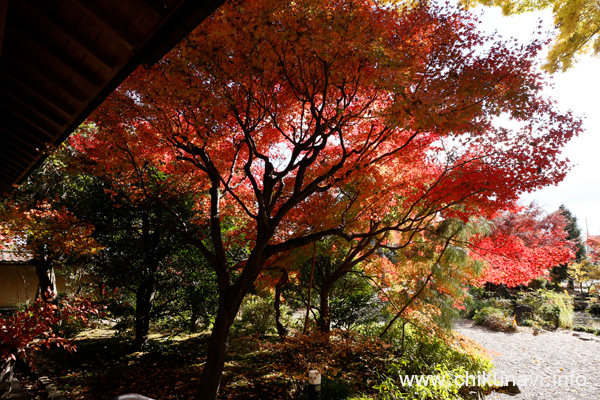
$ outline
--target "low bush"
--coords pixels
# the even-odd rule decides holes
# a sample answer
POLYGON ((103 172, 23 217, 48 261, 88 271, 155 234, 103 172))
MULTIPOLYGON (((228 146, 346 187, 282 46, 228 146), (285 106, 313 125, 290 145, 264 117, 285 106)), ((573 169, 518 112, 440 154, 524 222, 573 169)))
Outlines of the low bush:
MULTIPOLYGON (((346 379, 333 379, 323 376, 322 379, 320 395, 319 400, 343 400, 350 399, 350 397, 353 393, 353 388, 346 379)), ((304 385, 300 385, 300 387, 289 400, 302 400, 314 398, 314 394, 310 395, 310 389, 304 385)))
POLYGON ((460 392, 463 382, 456 377, 467 375, 474 376, 490 370, 493 364, 478 349, 465 342, 461 342, 461 348, 450 344, 460 342, 457 337, 443 339, 429 336, 415 329, 409 329, 400 342, 396 336, 396 348, 402 351, 398 362, 392 364, 384 374, 378 375, 378 382, 374 387, 378 393, 378 399, 384 399, 455 400, 462 399, 460 392), (418 376, 431 376, 435 378, 426 381, 413 379, 418 376))
POLYGON ((600 329, 595 328, 591 327, 583 326, 575 326, 573 329, 574 331, 590 333, 595 335, 600 336, 600 329))
POLYGON ((534 319, 538 321, 547 328, 559 328, 570 329, 573 325, 574 312, 572 299, 567 292, 557 292, 550 290, 545 290, 541 289, 534 292, 525 292, 520 294, 516 304, 523 305, 527 305, 532 308, 534 319))
POLYGON ((600 316, 600 299, 596 298, 594 298, 589 304, 586 310, 588 313, 596 316, 600 316))
POLYGON ((16 359, 22 359, 33 367, 32 360, 33 355, 38 352, 44 347, 49 348, 53 345, 72 351, 75 349, 73 342, 65 337, 58 335, 55 328, 63 323, 67 326, 76 326, 88 324, 88 315, 99 313, 96 307, 89 299, 81 299, 77 298, 69 299, 63 298, 58 305, 44 302, 40 298, 23 310, 18 310, 10 315, 0 315, 0 353, 1 381, 6 383, 0 387, 0 398, 4 399, 9 397, 11 386, 5 384, 11 380, 16 359))
POLYGON ((545 303, 541 305, 537 312, 539 317, 543 321, 547 323, 545 325, 551 328, 557 329, 561 326, 560 321, 561 310, 559 306, 551 302, 549 303, 545 303))
MULTIPOLYGON (((328 335, 313 333, 309 335, 292 334, 282 342, 266 343, 261 347, 270 354, 270 365, 274 373, 298 382, 306 380, 306 370, 317 369, 323 374, 322 399, 384 399, 459 400, 462 383, 455 376, 476 375, 491 370, 492 364, 477 345, 464 338, 449 333, 441 338, 408 324, 400 325, 389 332, 384 341, 376 337, 361 335, 350 331, 334 330, 328 335), (439 386, 434 381, 409 383, 405 380, 420 375, 434 375, 445 382, 439 386)), ((296 390, 294 399, 304 398, 304 390, 296 390)))
POLYGON ((507 311, 505 310, 493 307, 485 307, 477 312, 472 319, 476 325, 480 325, 486 327, 495 331, 512 332, 516 331, 516 323, 513 317, 509 317, 507 311))
POLYGON ((491 298, 490 301, 491 306, 502 310, 508 313, 512 312, 513 306, 513 301, 509 299, 503 298, 491 298))
POLYGON ((350 330, 362 326, 379 323, 385 321, 386 309, 377 292, 369 283, 359 277, 350 276, 346 276, 344 280, 339 283, 340 288, 338 288, 339 293, 343 293, 343 296, 335 296, 330 300, 331 318, 331 324, 333 328, 350 330))
POLYGON ((535 323, 535 321, 531 319, 525 319, 521 321, 520 325, 526 327, 533 327, 535 323))
POLYGON ((536 290, 541 289, 546 289, 550 287, 551 286, 551 282, 550 282, 544 277, 539 277, 541 278, 536 278, 531 281, 530 282, 527 286, 528 288, 536 290))
POLYGON ((465 299, 464 304, 464 309, 460 311, 460 315, 462 318, 473 319, 476 313, 485 308, 492 307, 498 309, 504 310, 506 314, 510 313, 513 308, 513 304, 512 300, 504 298, 492 297, 492 293, 482 288, 470 288, 468 295, 465 299))
POLYGON ((463 302, 463 309, 461 309, 459 313, 462 318, 472 319, 476 312, 480 309, 484 307, 490 306, 489 299, 489 294, 483 288, 475 287, 470 287, 467 294, 463 302))
MULTIPOLYGON (((256 333, 261 335, 272 334, 276 334, 276 326, 274 304, 273 299, 263 297, 256 295, 247 295, 241 307, 234 328, 237 332, 242 331, 246 333, 256 333)), ((292 312, 287 306, 281 305, 281 317, 283 325, 289 325, 291 321, 292 312)))

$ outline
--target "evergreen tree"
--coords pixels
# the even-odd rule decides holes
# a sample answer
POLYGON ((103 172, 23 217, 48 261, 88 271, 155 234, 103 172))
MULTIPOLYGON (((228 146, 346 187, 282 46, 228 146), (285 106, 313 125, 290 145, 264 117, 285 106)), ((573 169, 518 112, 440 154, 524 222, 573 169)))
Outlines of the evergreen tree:
MULTIPOLYGON (((582 261, 586 258, 586 252, 584 243, 581 236, 581 231, 578 225, 576 216, 563 204, 559 208, 560 213, 565 217, 567 224, 565 228, 568 234, 567 239, 575 243, 575 250, 576 256, 574 261, 578 263, 582 261)), ((567 268, 567 264, 562 264, 558 266, 555 266, 552 270, 552 277, 555 282, 559 282, 568 278, 567 268)))

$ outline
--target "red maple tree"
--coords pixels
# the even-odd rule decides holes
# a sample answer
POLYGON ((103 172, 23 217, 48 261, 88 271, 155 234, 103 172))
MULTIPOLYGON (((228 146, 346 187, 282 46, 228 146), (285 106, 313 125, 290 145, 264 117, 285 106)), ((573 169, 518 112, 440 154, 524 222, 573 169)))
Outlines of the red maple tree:
POLYGON ((559 211, 545 215, 538 205, 533 204, 520 212, 507 212, 493 221, 492 233, 476 243, 473 247, 474 257, 485 261, 489 266, 479 281, 497 284, 504 284, 510 287, 527 284, 533 279, 548 275, 551 268, 556 265, 566 263, 574 258, 574 243, 566 239, 569 233, 565 230, 566 220, 559 211))
POLYGON ((220 298, 201 383, 201 398, 214 399, 218 391, 230 328, 241 302, 265 267, 278 255, 333 235, 347 241, 358 258, 385 243, 388 232, 398 232, 407 241, 442 218, 468 219, 473 214, 490 217, 513 205, 522 193, 562 180, 569 164, 558 157, 561 147, 580 130, 579 120, 557 111, 553 102, 541 96, 544 83, 534 61, 542 43, 521 46, 506 44, 480 34, 472 17, 463 10, 425 5, 401 10, 364 0, 302 0, 290 3, 273 0, 255 0, 224 5, 155 67, 137 70, 94 115, 95 126, 74 138, 75 147, 93 161, 89 171, 112 176, 128 188, 132 201, 149 196, 159 200, 165 191, 195 193, 196 219, 173 227, 201 251, 217 273, 220 298), (494 118, 502 115, 519 124, 513 131, 497 126, 494 118))
POLYGON ((49 348, 53 345, 63 348, 71 352, 77 349, 70 339, 65 338, 61 331, 62 324, 88 324, 90 316, 98 314, 98 307, 89 300, 75 297, 65 298, 58 305, 45 300, 54 297, 53 293, 49 293, 40 298, 23 310, 16 310, 9 315, 0 315, 0 396, 8 399, 11 389, 10 382, 12 378, 16 359, 22 359, 35 369, 33 358, 36 352, 43 348, 49 348))
POLYGON ((600 235, 593 235, 587 237, 586 243, 588 252, 588 256, 590 260, 594 265, 600 263, 600 235))
POLYGON ((4 245, 23 257, 30 257, 38 279, 37 298, 52 302, 56 301, 58 292, 56 286, 55 267, 61 260, 70 255, 76 254, 81 256, 97 252, 100 247, 91 236, 92 228, 90 224, 81 221, 77 218, 63 206, 53 206, 54 199, 50 198, 35 199, 29 198, 19 198, 19 193, 13 193, 13 198, 5 198, 0 204, 0 217, 2 221, 0 228, 0 241, 4 235, 4 245))

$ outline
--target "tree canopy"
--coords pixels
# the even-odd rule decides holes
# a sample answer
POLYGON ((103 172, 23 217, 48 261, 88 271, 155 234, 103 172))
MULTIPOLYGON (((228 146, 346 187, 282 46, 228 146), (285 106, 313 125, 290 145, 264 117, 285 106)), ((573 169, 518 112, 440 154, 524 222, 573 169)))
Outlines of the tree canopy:
POLYGON ((228 2, 152 69, 139 68, 92 117, 95 125, 72 139, 77 150, 89 157, 89 171, 111 176, 114 183, 126 187, 131 203, 152 199, 173 216, 168 228, 177 232, 198 249, 216 273, 219 289, 219 304, 201 384, 202 398, 216 398, 230 329, 241 302, 261 273, 285 253, 332 236, 347 243, 350 260, 365 258, 380 248, 403 249, 417 239, 433 250, 435 275, 439 274, 443 254, 455 235, 443 221, 466 221, 474 215, 490 219, 515 206, 520 194, 562 181, 570 165, 558 155, 566 142, 580 131, 580 120, 562 112, 541 93, 546 84, 534 61, 542 43, 508 44, 482 35, 469 12, 447 6, 420 5, 408 10, 361 0, 302 0, 288 3, 275 0, 228 2), (195 199, 192 218, 183 218, 164 199, 180 193, 195 199), (498 121, 499 115, 514 123, 503 127, 498 121))
POLYGON ((560 264, 565 264, 575 258, 576 241, 570 241, 566 227, 568 222, 561 209, 546 216, 538 206, 533 204, 519 213, 509 212, 504 214, 496 219, 491 234, 485 237, 473 247, 474 257, 486 260, 490 265, 482 277, 482 281, 497 284, 504 284, 510 287, 529 283, 532 279, 546 275, 553 266, 560 264))
POLYGON ((544 67, 551 72, 565 71, 573 66, 576 61, 576 57, 582 54, 589 53, 596 56, 600 53, 600 6, 597 0, 465 0, 464 4, 471 5, 478 3, 488 6, 500 6, 505 15, 510 15, 551 8, 554 16, 554 24, 558 31, 544 67))

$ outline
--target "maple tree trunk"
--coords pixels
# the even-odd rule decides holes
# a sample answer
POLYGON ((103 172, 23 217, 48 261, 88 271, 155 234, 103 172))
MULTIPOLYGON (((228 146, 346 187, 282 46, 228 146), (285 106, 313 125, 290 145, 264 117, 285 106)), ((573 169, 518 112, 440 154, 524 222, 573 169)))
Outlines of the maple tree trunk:
POLYGON ((189 327, 189 331, 192 333, 196 333, 198 329, 198 325, 199 313, 198 307, 196 305, 192 304, 191 309, 191 314, 189 327))
POLYGON ((38 289, 38 293, 36 297, 41 298, 45 301, 50 302, 54 302, 57 298, 57 292, 56 279, 54 269, 52 266, 44 266, 38 267, 36 265, 36 271, 38 278, 39 282, 38 289))
POLYGON ((313 245, 313 252, 311 270, 309 278, 308 286, 307 307, 305 317, 303 332, 306 335, 308 331, 308 325, 311 307, 311 299, 313 283, 314 273, 315 269, 316 253, 316 241, 313 245))
POLYGON ((147 279, 143 279, 138 288, 136 295, 136 309, 135 330, 134 351, 141 351, 143 345, 147 342, 148 338, 150 320, 150 316, 152 308, 152 304, 156 291, 156 285, 152 276, 147 279))
POLYGON ((317 327, 321 333, 329 333, 331 328, 330 327, 331 317, 330 313, 329 300, 332 284, 326 281, 322 285, 320 291, 320 311, 319 318, 317 322, 317 327))
POLYGON ((153 302, 156 292, 156 274, 159 268, 159 258, 155 252, 157 241, 160 237, 160 233, 156 231, 152 232, 150 220, 148 215, 144 213, 142 216, 142 239, 144 259, 143 262, 143 268, 140 275, 140 282, 136 292, 135 330, 134 351, 140 351, 148 339, 150 318, 153 302))
POLYGON ((252 281, 249 285, 246 281, 246 285, 239 287, 228 286, 220 289, 219 298, 219 305, 208 346, 207 350, 206 361, 204 366, 200 383, 200 387, 198 395, 200 400, 215 400, 219 391, 221 379, 227 354, 228 345, 228 341, 232 325, 244 298, 252 286, 252 281))
POLYGON ((36 298, 40 298, 47 302, 57 302, 57 290, 55 272, 51 262, 43 254, 37 257, 34 261, 35 268, 38 279, 38 287, 36 295, 36 298))
POLYGON ((215 400, 220 387, 220 383, 224 367, 228 344, 228 340, 233 319, 229 310, 223 310, 220 308, 218 312, 209 342, 206 361, 201 378, 199 398, 203 400, 215 400))
POLYGON ((274 301, 275 315, 276 326, 279 337, 282 339, 286 337, 288 332, 284 325, 281 322, 281 312, 280 308, 281 300, 281 294, 285 285, 289 281, 287 270, 282 269, 282 275, 275 287, 275 297, 274 301))

